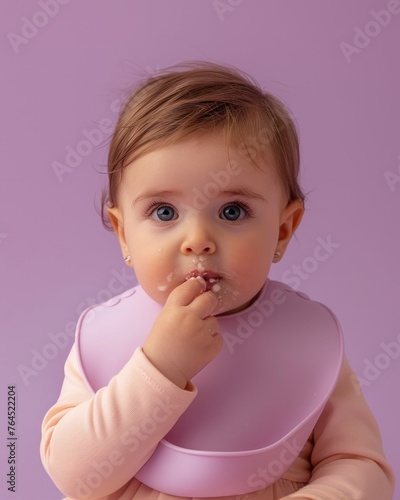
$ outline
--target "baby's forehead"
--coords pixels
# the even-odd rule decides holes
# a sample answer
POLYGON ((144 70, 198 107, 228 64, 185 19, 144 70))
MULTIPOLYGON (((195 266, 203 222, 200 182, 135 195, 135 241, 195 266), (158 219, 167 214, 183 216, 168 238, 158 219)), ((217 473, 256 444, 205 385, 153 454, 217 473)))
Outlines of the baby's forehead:
POLYGON ((269 146, 255 144, 251 142, 252 135, 246 141, 246 137, 228 137, 222 132, 203 133, 199 134, 192 134, 172 140, 149 145, 148 149, 136 157, 129 163, 133 166, 139 164, 145 164, 149 166, 155 162, 159 162, 167 167, 174 166, 178 163, 186 165, 189 170, 195 166, 200 158, 204 160, 204 165, 213 168, 227 168, 234 174, 237 170, 250 169, 255 169, 267 171, 276 170, 276 164, 274 154, 269 146))
POLYGON ((246 148, 241 148, 235 143, 227 144, 222 136, 214 135, 204 135, 200 137, 188 137, 184 140, 174 142, 168 145, 153 149, 135 160, 129 166, 123 183, 129 192, 140 193, 143 198, 143 193, 154 195, 158 193, 165 195, 176 196, 181 193, 203 190, 207 191, 207 196, 211 198, 225 194, 244 196, 266 184, 275 187, 279 187, 280 182, 272 162, 260 155, 253 157, 246 148))
POLYGON ((265 128, 229 130, 223 128, 215 130, 203 130, 177 136, 173 136, 169 138, 165 138, 162 144, 154 143, 149 151, 156 152, 161 152, 166 148, 176 146, 194 150, 209 145, 216 145, 230 157, 235 156, 248 160, 252 160, 256 166, 260 167, 267 164, 272 168, 274 161, 275 153, 274 149, 275 145, 272 140, 270 132, 265 128))

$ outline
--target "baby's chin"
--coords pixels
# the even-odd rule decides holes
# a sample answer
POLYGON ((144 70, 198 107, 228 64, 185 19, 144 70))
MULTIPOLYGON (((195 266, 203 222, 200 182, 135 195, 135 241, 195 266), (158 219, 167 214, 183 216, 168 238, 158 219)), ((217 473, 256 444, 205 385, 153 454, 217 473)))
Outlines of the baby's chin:
POLYGON ((260 289, 254 296, 247 300, 242 301, 238 300, 236 303, 232 303, 224 306, 223 301, 221 301, 220 307, 215 314, 216 315, 221 316, 233 314, 238 313, 245 310, 251 306, 257 299, 261 292, 260 289))
POLYGON ((217 307, 214 313, 214 315, 218 316, 222 316, 229 315, 241 312, 249 307, 250 303, 246 303, 241 305, 236 306, 236 307, 231 304, 226 306, 222 305, 217 307))

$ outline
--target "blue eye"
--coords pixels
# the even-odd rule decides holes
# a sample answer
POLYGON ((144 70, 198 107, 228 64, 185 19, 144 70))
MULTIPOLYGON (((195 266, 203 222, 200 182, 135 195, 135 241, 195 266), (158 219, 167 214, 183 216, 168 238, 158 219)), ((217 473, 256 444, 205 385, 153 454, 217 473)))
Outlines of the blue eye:
POLYGON ((244 217, 249 214, 249 210, 241 203, 231 203, 222 208, 220 215, 221 218, 230 221, 236 221, 244 217))
POLYGON ((169 221, 173 220, 177 218, 177 215, 173 207, 172 207, 168 205, 160 205, 152 211, 151 215, 155 220, 164 221, 169 221))

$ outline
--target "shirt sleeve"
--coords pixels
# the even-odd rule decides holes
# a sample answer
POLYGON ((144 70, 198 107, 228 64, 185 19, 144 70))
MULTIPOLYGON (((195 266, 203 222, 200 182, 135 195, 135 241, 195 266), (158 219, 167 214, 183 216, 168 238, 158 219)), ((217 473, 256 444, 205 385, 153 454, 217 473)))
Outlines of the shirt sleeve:
POLYGON ((65 363, 65 377, 58 401, 45 415, 42 426, 42 437, 40 451, 43 465, 58 488, 66 495, 72 498, 121 498, 112 494, 123 488, 132 488, 128 484, 151 455, 160 441, 165 436, 188 407, 197 394, 197 390, 190 382, 184 390, 176 386, 155 368, 146 357, 141 348, 136 349, 129 361, 119 373, 111 379, 108 385, 92 395, 82 377, 78 366, 76 349, 74 345, 65 363))
POLYGON ((284 499, 311 500, 347 500, 351 499, 374 500, 389 500, 393 499, 394 483, 393 473, 385 458, 378 426, 358 386, 356 377, 345 359, 337 385, 322 414, 313 432, 313 450, 311 454, 312 475, 308 485, 302 488, 297 492, 284 497, 284 499))

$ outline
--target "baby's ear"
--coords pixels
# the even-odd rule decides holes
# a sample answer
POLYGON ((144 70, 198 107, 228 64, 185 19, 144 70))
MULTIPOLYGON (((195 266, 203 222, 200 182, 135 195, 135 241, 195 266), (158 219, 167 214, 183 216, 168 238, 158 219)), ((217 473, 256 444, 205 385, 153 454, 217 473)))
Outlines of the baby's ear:
POLYGON ((122 219, 120 211, 117 207, 107 207, 107 214, 114 231, 118 237, 119 227, 122 223, 122 219))
POLYGON ((118 239, 121 249, 124 259, 129 252, 126 242, 124 230, 123 219, 121 212, 118 207, 107 207, 107 211, 108 217, 110 221, 114 231, 118 239))
POLYGON ((299 226, 304 213, 304 203, 300 200, 294 200, 284 209, 281 216, 281 220, 279 234, 279 245, 281 250, 285 249, 291 238, 298 227, 299 226))

